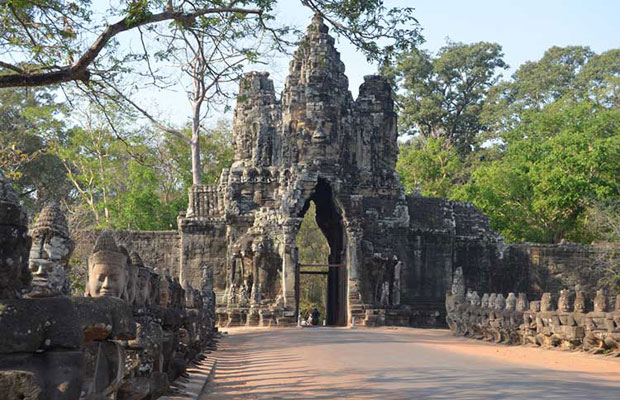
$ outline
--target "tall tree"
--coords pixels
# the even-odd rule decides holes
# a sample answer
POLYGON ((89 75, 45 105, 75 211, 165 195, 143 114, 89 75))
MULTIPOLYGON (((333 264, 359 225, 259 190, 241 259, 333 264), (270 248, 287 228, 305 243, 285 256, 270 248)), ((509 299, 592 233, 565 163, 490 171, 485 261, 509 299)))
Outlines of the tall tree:
POLYGON ((540 60, 527 62, 520 66, 509 81, 503 81, 493 87, 489 93, 489 98, 484 107, 482 120, 492 126, 497 134, 510 130, 519 124, 525 113, 540 111, 546 106, 562 99, 571 99, 577 101, 591 100, 602 107, 611 109, 620 106, 620 50, 613 49, 599 55, 595 54, 589 47, 580 46, 554 47, 547 50, 540 60))
POLYGON ((484 42, 468 44, 450 42, 434 56, 425 51, 417 50, 402 53, 393 68, 386 68, 384 72, 394 77, 403 90, 400 99, 402 104, 401 117, 401 126, 404 133, 436 138, 443 137, 463 155, 469 153, 477 143, 477 135, 487 129, 479 117, 490 87, 499 79, 498 71, 508 67, 503 60, 502 48, 498 44, 484 42))
POLYGON ((40 210, 44 202, 54 199, 59 200, 63 197, 68 189, 64 169, 60 161, 48 148, 51 138, 63 137, 66 127, 61 117, 63 105, 58 103, 49 90, 20 88, 11 90, 0 90, 0 167, 9 178, 13 180, 30 214, 33 215, 40 210))
MULTIPOLYGON (((94 21, 93 8, 89 0, 43 0, 28 2, 17 0, 5 0, 0 11, 0 44, 3 54, 0 65, 5 71, 0 77, 0 87, 31 86, 44 86, 73 81, 88 82, 99 79, 109 79, 110 74, 127 72, 126 61, 141 55, 133 52, 127 58, 115 57, 113 52, 106 52, 118 44, 117 38, 124 32, 166 25, 172 35, 179 33, 179 27, 195 25, 197 21, 211 21, 201 27, 206 37, 215 33, 224 19, 249 33, 258 32, 258 37, 270 34, 275 42, 281 44, 290 28, 286 23, 276 21, 273 12, 277 0, 135 0, 112 3, 101 21, 94 21), (107 19, 117 19, 110 24, 107 19)), ((333 25, 334 29, 363 51, 369 58, 378 60, 399 50, 408 48, 420 38, 419 29, 411 8, 384 8, 383 2, 374 0, 353 0, 344 2, 323 0, 300 0, 300 5, 322 15, 333 25)), ((143 60, 147 62, 148 52, 145 43, 143 60)))
POLYGON ((453 192, 456 198, 472 202, 491 217, 491 225, 511 241, 531 241, 556 243, 564 239, 581 242, 589 242, 597 237, 587 226, 588 211, 592 204, 599 202, 618 202, 620 195, 620 111, 603 109, 587 101, 577 102, 567 99, 552 104, 537 112, 524 114, 519 126, 505 134, 505 150, 502 158, 479 166, 474 170, 470 181, 453 192))

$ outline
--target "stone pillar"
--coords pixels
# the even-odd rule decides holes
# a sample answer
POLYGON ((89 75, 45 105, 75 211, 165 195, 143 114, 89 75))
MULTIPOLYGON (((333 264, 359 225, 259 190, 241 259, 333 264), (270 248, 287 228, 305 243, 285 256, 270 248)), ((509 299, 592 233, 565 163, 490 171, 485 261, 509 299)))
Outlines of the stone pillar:
POLYGON ((252 257, 253 279, 251 304, 255 304, 260 302, 262 293, 261 294, 263 276, 261 276, 261 266, 262 254, 259 252, 254 252, 252 257))
POLYGON ((351 323, 354 317, 358 324, 364 318, 364 314, 362 300, 358 288, 359 269, 362 258, 361 248, 362 236, 362 229, 358 226, 351 223, 346 224, 346 234, 347 238, 346 245, 346 257, 345 261, 347 266, 348 272, 346 295, 347 324, 351 323))
POLYGON ((283 262, 282 267, 282 295, 284 300, 285 306, 288 310, 294 310, 296 303, 296 295, 295 291, 296 277, 297 260, 296 235, 302 220, 301 218, 291 218, 283 224, 284 231, 284 235, 282 247, 282 258, 283 262))

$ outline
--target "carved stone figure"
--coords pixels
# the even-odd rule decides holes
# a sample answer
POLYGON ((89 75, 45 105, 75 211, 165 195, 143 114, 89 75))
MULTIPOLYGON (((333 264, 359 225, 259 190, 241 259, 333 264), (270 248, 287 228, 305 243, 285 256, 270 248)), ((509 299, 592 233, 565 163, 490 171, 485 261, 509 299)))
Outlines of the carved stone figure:
POLYGON ((127 269, 127 256, 119 250, 113 237, 110 232, 104 231, 97 239, 93 252, 88 261, 89 272, 88 281, 86 288, 86 296, 93 297, 107 296, 121 298, 124 294, 127 288, 127 282, 128 278, 127 269))
POLYGON ((70 286, 68 278, 68 263, 74 248, 74 243, 70 236, 65 217, 57 203, 53 202, 43 208, 30 233, 32 244, 29 260, 29 266, 33 276, 32 288, 27 296, 31 298, 56 296, 70 294, 70 286))
POLYGON ((612 350, 616 354, 620 353, 620 294, 616 296, 614 310, 607 314, 607 328, 608 332, 605 340, 605 344, 607 348, 612 350))
POLYGON ((523 323, 520 328, 521 339, 521 343, 527 345, 538 345, 537 336, 537 315, 540 310, 540 301, 531 301, 529 304, 529 310, 524 312, 523 317, 523 323))
POLYGON ((492 336, 494 342, 498 343, 502 341, 502 331, 503 313, 506 307, 506 301, 502 294, 500 293, 496 295, 494 302, 494 306, 489 315, 489 321, 490 329, 492 336))
POLYGON ((453 274, 451 292, 456 299, 463 299, 464 301, 466 291, 465 288, 465 282, 462 267, 457 267, 453 274))
POLYGON ((584 350, 597 353, 604 351, 607 347, 606 343, 607 331, 607 300, 603 290, 598 290, 594 299, 594 307, 593 311, 586 314, 585 323, 586 332, 583 345, 584 350))
POLYGON ((553 309, 553 299, 551 293, 543 293, 540 305, 540 311, 537 316, 537 340, 540 345, 546 347, 554 347, 560 342, 554 335, 554 329, 560 325, 557 311, 553 309))

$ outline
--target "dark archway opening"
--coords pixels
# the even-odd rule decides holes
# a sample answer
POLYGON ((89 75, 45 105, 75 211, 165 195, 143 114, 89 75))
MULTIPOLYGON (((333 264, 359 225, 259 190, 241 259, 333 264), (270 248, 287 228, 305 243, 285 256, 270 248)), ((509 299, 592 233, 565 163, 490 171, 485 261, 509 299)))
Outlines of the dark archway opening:
POLYGON ((334 201, 331 187, 326 180, 319 178, 314 191, 305 204, 299 216, 303 217, 310 206, 310 202, 314 202, 316 209, 316 223, 327 240, 329 247, 329 255, 325 263, 333 266, 327 269, 327 288, 326 321, 327 325, 345 326, 347 321, 346 308, 347 277, 346 258, 346 238, 341 215, 334 201))

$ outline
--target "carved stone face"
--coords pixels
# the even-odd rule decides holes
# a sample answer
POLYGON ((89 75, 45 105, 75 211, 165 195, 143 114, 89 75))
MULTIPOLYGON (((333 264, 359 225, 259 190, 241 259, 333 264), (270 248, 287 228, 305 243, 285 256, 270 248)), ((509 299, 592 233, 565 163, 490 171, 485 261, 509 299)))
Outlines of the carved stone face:
POLYGON ((596 296, 594 300, 594 312, 605 312, 607 308, 607 303, 606 298, 603 291, 602 290, 598 290, 596 294, 596 296))
POLYGON ((570 310, 570 305, 569 292, 566 290, 561 290, 560 295, 558 299, 558 311, 563 312, 569 312, 570 310))
POLYGON ((505 309, 506 305, 506 301, 502 294, 501 293, 496 295, 494 306, 495 304, 495 309, 500 311, 505 309))
POLYGON ((506 299, 506 303, 505 307, 506 311, 514 311, 516 308, 517 299, 515 295, 511 292, 506 299))
POLYGON ((62 295, 67 294, 67 265, 73 246, 72 240, 50 232, 46 234, 33 234, 33 241, 29 258, 29 267, 33 276, 32 287, 29 297, 45 297, 62 295))
POLYGON ((489 304, 489 295, 488 293, 484 293, 482 298, 481 301, 481 307, 484 308, 488 308, 489 304))
POLYGON ((136 293, 135 297, 134 302, 137 306, 142 306, 150 304, 150 293, 151 289, 150 278, 150 273, 148 269, 144 267, 138 267, 138 272, 136 280, 136 293))
POLYGON ((532 312, 539 312, 541 308, 540 305, 540 301, 533 301, 529 303, 531 304, 530 305, 529 310, 532 312))
POLYGON ((495 293, 491 293, 489 296, 488 303, 488 307, 492 309, 493 308, 495 307, 495 301, 497 296, 495 293))
POLYGON ((525 293, 519 293, 519 295, 517 301, 516 310, 522 312, 527 310, 529 306, 527 298, 525 293))
POLYGON ((138 267, 131 265, 127 265, 127 282, 126 297, 126 301, 130 303, 130 304, 134 304, 137 292, 138 267))
POLYGON ((584 293, 581 291, 577 291, 574 303, 574 309, 573 307, 574 312, 579 313, 585 313, 586 309, 586 301, 584 293))
POLYGON ((93 249, 93 253, 88 260, 89 273, 86 291, 86 295, 92 297, 112 297, 123 298, 126 294, 128 276, 127 269, 127 265, 128 261, 127 256, 120 251, 111 233, 105 230, 98 238, 93 249))
POLYGON ((473 291, 471 297, 470 296, 470 301, 471 305, 476 306, 480 306, 480 298, 477 292, 478 291, 473 291))
POLYGON ((462 267, 457 267, 453 274, 452 285, 451 291, 456 299, 461 299, 465 297, 465 286, 462 267))
POLYGON ((552 311, 552 298, 551 293, 543 293, 540 303, 540 310, 544 312, 547 311, 552 311))
POLYGON ((127 282, 127 275, 125 267, 121 264, 116 264, 109 262, 107 263, 96 263, 92 268, 89 274, 88 287, 88 291, 91 297, 114 297, 121 298, 126 288, 127 282))

